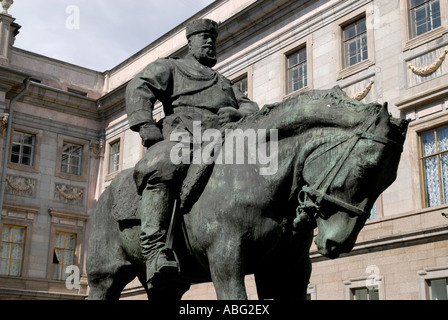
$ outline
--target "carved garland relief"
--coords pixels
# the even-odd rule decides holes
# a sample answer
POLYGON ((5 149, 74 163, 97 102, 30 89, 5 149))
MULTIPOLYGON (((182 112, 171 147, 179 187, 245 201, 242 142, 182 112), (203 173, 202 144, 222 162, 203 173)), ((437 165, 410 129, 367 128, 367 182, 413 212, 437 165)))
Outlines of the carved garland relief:
POLYGON ((436 61, 429 65, 421 67, 418 67, 411 64, 408 65, 409 69, 414 73, 423 76, 429 75, 430 74, 437 70, 441 65, 445 59, 445 58, 448 53, 448 48, 446 48, 442 54, 436 61))
POLYGON ((25 192, 33 188, 35 184, 35 182, 34 181, 29 184, 30 185, 25 186, 21 186, 17 184, 14 183, 10 178, 11 177, 6 177, 6 181, 11 188, 17 191, 25 192))
POLYGON ((350 96, 350 98, 360 101, 365 98, 370 91, 374 83, 374 81, 375 80, 371 79, 368 85, 362 90, 361 91, 350 96))
POLYGON ((12 195, 30 197, 35 197, 36 193, 35 185, 37 181, 34 179, 9 175, 5 179, 7 184, 5 189, 5 193, 12 195))

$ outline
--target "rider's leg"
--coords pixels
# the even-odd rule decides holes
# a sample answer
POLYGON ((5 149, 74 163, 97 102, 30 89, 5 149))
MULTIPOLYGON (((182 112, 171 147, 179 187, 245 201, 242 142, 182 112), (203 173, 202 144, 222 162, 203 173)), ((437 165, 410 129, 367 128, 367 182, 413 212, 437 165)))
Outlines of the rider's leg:
POLYGON ((163 250, 165 244, 167 232, 171 216, 173 202, 170 196, 170 191, 167 185, 161 183, 156 185, 147 185, 142 194, 141 221, 141 238, 142 254, 146 260, 147 272, 147 281, 153 280, 154 275, 161 273, 177 274, 178 270, 178 264, 173 255, 169 250, 163 250))
POLYGON ((177 142, 173 142, 164 140, 150 147, 147 151, 142 159, 137 163, 134 173, 134 179, 137 185, 138 193, 142 196, 141 205, 141 244, 143 256, 146 260, 147 272, 147 279, 150 285, 154 285, 153 276, 160 276, 161 282, 163 282, 163 274, 167 272, 171 275, 178 272, 178 268, 177 263, 171 250, 164 250, 167 233, 171 219, 174 199, 179 192, 180 186, 189 164, 174 164, 170 159, 170 152, 177 142))

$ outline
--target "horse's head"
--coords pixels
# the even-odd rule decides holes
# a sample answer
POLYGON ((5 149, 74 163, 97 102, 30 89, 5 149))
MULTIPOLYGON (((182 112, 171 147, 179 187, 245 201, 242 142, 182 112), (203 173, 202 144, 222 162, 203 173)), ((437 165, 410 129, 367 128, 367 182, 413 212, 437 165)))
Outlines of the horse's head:
POLYGON ((387 105, 382 106, 378 104, 363 105, 357 104, 355 110, 348 110, 345 119, 341 119, 342 128, 337 128, 337 116, 333 125, 311 128, 315 133, 310 138, 309 146, 302 165, 302 189, 298 192, 299 203, 295 225, 299 227, 303 223, 318 227, 318 234, 315 240, 318 250, 321 254, 330 258, 336 258, 342 253, 348 253, 353 247, 360 231, 369 217, 371 209, 378 197, 395 179, 406 133, 408 121, 391 118, 387 110, 387 105), (348 121, 353 124, 347 126, 348 121))

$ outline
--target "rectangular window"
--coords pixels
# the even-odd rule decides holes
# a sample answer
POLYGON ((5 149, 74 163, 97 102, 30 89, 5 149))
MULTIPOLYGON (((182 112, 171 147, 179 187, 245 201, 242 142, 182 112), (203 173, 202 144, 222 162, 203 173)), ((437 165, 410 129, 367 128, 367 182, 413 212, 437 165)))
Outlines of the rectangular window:
POLYGON ((366 18, 364 17, 352 23, 347 25, 342 28, 344 59, 344 68, 354 65, 368 59, 368 46, 367 37, 366 18))
POLYGON ((66 273, 66 268, 74 264, 74 259, 76 243, 76 234, 66 233, 60 232, 56 232, 54 241, 53 262, 53 273, 52 280, 65 280, 70 274, 66 273))
POLYGON ((20 276, 22 270, 23 256, 25 241, 25 227, 14 226, 8 225, 4 225, 2 229, 2 233, 0 245, 0 275, 13 276, 20 276))
POLYGON ((442 278, 440 279, 433 279, 427 280, 427 285, 429 289, 429 296, 430 300, 448 300, 448 278, 442 278))
POLYGON ((109 173, 111 173, 115 172, 119 170, 120 154, 120 141, 113 142, 115 143, 110 144, 109 167, 109 173))
POLYGON ((241 78, 235 82, 235 86, 236 84, 242 92, 247 96, 248 96, 248 79, 246 75, 245 77, 241 78))
POLYGON ((378 288, 374 287, 376 288, 355 288, 351 290, 352 300, 379 300, 379 293, 378 288))
POLYGON ((19 132, 14 132, 13 135, 10 161, 14 163, 21 164, 29 166, 33 166, 34 151, 35 147, 36 136, 32 134, 28 134, 19 132))
POLYGON ((440 0, 410 0, 409 6, 411 23, 412 37, 416 37, 436 28, 441 26, 441 19, 440 0))
POLYGON ((306 47, 305 47, 291 54, 287 55, 287 83, 288 81, 287 87, 288 89, 287 94, 291 93, 308 86, 307 71, 307 56, 306 47))
POLYGON ((64 142, 63 146, 61 166, 61 172, 66 173, 77 175, 81 175, 82 171, 82 160, 83 146, 74 144, 66 143, 64 142))
POLYGON ((436 206, 447 203, 448 197, 448 126, 445 126, 420 134, 420 162, 422 174, 424 207, 429 207, 436 206))

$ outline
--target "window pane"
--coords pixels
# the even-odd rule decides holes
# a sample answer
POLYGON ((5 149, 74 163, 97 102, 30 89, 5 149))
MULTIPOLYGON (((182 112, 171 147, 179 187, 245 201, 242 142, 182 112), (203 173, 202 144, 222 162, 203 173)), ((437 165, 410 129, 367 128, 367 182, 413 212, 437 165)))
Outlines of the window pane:
POLYGON ((436 279, 430 281, 431 293, 431 299, 434 300, 448 300, 447 283, 447 279, 436 279))
POLYGON ((354 292, 353 296, 354 300, 368 300, 368 293, 367 288, 362 288, 358 289, 355 289, 354 292))
POLYGON ((2 231, 2 239, 0 243, 0 275, 21 276, 21 268, 23 256, 25 233, 25 228, 17 226, 3 226, 2 231))
POLYGON ((427 1, 428 0, 411 0, 411 7, 414 7, 423 3, 427 1))
POLYGON ((421 0, 419 1, 410 1, 411 6, 410 7, 411 13, 410 13, 412 29, 414 37, 425 33, 440 26, 441 26, 440 7, 440 0, 421 0))
POLYGON ((75 247, 75 242, 76 238, 75 235, 69 234, 66 235, 65 245, 65 249, 74 249, 75 247))
POLYGON ((65 234, 61 233, 56 233, 54 243, 55 247, 60 248, 64 248, 65 236, 65 234))
MULTIPOLYGON (((236 80, 235 85, 247 96, 248 94, 248 81, 247 76, 237 81, 236 80)), ((119 151, 120 150, 116 151, 119 152, 119 151)))
POLYGON ((11 260, 10 264, 9 273, 8 275, 11 276, 20 276, 21 265, 21 261, 19 260, 11 260))
POLYGON ((53 267, 52 278, 54 280, 62 280, 62 276, 61 273, 62 269, 62 265, 55 265, 54 263, 53 267))
POLYGON ((9 226, 4 226, 2 232, 2 236, 1 240, 10 242, 12 241, 13 233, 13 228, 9 226))
POLYGON ((289 63, 288 67, 290 67, 294 66, 298 64, 298 56, 295 54, 294 54, 288 57, 288 63, 289 63))
POLYGON ((18 228, 14 228, 14 235, 13 242, 16 243, 24 243, 24 241, 25 229, 21 227, 16 227, 18 228))
POLYGON ((426 206, 437 206, 441 204, 439 184, 438 176, 437 159, 436 157, 432 157, 423 159, 423 171, 425 186, 425 194, 426 206))
POLYGON ((8 275, 9 269, 9 260, 1 258, 0 259, 0 275, 8 275))
POLYGON ((421 134, 422 152, 423 157, 437 153, 436 152, 436 150, 435 139, 433 131, 432 131, 421 134))
POLYGON ((344 51, 344 57, 345 67, 353 65, 368 59, 368 54, 366 26, 366 22, 365 18, 363 18, 347 26, 343 27, 344 51))
POLYGON ((61 163, 61 171, 67 173, 77 175, 81 175, 82 152, 82 146, 65 143, 64 142, 61 163))
POLYGON ((63 263, 64 267, 66 267, 73 264, 73 262, 74 252, 70 250, 65 250, 63 259, 63 263))
POLYGON ((439 155, 439 168, 440 172, 439 172, 442 195, 442 204, 443 204, 447 203, 448 199, 448 153, 444 153, 441 155, 439 155))
POLYGON ((378 288, 374 288, 370 289, 366 288, 358 288, 352 290, 353 299, 356 300, 379 300, 379 293, 378 288))
POLYGON ((12 244, 10 243, 1 243, 0 248, 0 258, 4 259, 8 259, 10 258, 11 248, 12 244))
POLYGON ((14 163, 22 164, 32 166, 34 152, 35 136, 33 135, 18 132, 14 132, 13 137, 13 141, 11 151, 11 156, 10 161, 14 163))
POLYGON ((288 62, 288 93, 291 93, 307 86, 307 65, 306 48, 303 48, 287 56, 288 62))

